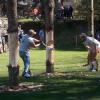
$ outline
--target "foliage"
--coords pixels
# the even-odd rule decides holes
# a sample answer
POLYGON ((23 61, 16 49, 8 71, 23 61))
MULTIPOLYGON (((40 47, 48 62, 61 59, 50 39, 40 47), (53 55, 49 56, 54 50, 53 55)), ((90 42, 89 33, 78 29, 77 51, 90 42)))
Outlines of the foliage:
MULTIPOLYGON (((91 0, 75 0, 73 5, 74 7, 75 12, 77 12, 77 15, 81 17, 86 18, 90 15, 91 15, 91 0), (75 3, 75 1, 76 1, 76 2, 75 3)), ((99 15, 100 9, 100 0, 94 0, 94 6, 95 14, 95 18, 96 20, 100 20, 99 17, 100 19, 100 13, 99 15)))
POLYGON ((55 48, 60 49, 65 49, 68 48, 66 49, 74 48, 78 48, 82 45, 81 44, 79 36, 80 33, 83 32, 87 33, 87 23, 84 21, 67 21, 65 22, 56 22, 55 25, 55 31, 54 35, 55 39, 55 48))
MULTIPOLYGON (((75 21, 71 20, 73 21, 60 22, 56 22, 55 20, 54 31, 55 46, 56 49, 62 49, 60 48, 65 49, 72 48, 76 48, 76 38, 75 40, 76 36, 78 40, 78 45, 80 48, 80 42, 79 37, 78 37, 81 32, 86 32, 87 34, 87 22, 82 20, 83 21, 75 21)), ((37 34, 41 27, 44 28, 45 26, 44 27, 44 22, 41 21, 37 22, 29 22, 25 21, 23 22, 19 22, 19 24, 22 24, 22 27, 25 32, 27 32, 27 30, 31 29, 31 28, 36 30, 37 34)))

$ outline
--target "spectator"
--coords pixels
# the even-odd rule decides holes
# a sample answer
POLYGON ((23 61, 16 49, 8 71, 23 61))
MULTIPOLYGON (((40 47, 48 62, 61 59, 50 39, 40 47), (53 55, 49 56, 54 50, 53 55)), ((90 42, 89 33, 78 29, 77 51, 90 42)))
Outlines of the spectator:
POLYGON ((57 11, 56 15, 57 19, 63 19, 64 12, 64 8, 61 4, 57 9, 57 11))
POLYGON ((95 38, 99 41, 100 41, 100 29, 96 30, 95 38))
POLYGON ((40 29, 39 33, 39 37, 41 41, 44 41, 45 35, 45 33, 43 29, 40 29))
POLYGON ((8 48, 8 34, 4 34, 6 35, 3 35, 4 41, 4 52, 7 52, 8 48))
POLYGON ((39 37, 39 38, 41 41, 40 49, 41 48, 44 46, 45 42, 45 33, 43 29, 41 28, 38 33, 39 37))
POLYGON ((20 24, 18 27, 18 30, 19 42, 21 41, 22 37, 24 34, 24 32, 20 24))
POLYGON ((64 15, 65 19, 68 18, 66 19, 71 19, 72 17, 73 9, 71 5, 68 5, 64 6, 64 15))
POLYGON ((1 35, 2 39, 2 42, 3 52, 7 52, 8 46, 8 37, 7 30, 3 29, 2 32, 2 37, 1 35))

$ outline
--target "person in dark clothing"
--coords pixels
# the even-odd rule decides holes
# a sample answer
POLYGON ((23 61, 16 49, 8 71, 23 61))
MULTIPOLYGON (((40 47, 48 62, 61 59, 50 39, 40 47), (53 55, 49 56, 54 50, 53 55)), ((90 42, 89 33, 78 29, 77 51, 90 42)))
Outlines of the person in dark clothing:
POLYGON ((96 30, 95 38, 99 41, 100 41, 100 28, 96 30))
POLYGON ((71 5, 67 5, 69 6, 65 6, 64 9, 64 17, 68 19, 71 19, 72 17, 73 9, 71 5))

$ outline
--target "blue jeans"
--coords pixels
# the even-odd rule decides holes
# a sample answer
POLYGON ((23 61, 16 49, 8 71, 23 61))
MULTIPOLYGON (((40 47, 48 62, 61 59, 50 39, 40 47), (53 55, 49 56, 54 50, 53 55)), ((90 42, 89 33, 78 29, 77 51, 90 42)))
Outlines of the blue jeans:
POLYGON ((29 71, 30 63, 30 57, 29 53, 23 51, 19 51, 19 54, 22 59, 24 63, 24 72, 28 72, 29 71))

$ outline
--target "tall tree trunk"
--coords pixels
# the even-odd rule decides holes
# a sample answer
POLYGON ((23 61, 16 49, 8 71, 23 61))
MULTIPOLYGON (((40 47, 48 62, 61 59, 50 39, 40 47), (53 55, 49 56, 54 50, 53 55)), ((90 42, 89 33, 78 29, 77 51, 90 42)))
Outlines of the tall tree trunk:
POLYGON ((45 21, 46 35, 46 46, 47 44, 46 51, 46 73, 54 73, 54 48, 53 50, 54 46, 54 11, 55 5, 54 0, 45 0, 45 21))
POLYGON ((18 61, 17 62, 18 58, 17 60, 18 56, 17 58, 18 52, 18 35, 17 20, 17 0, 8 0, 7 3, 8 7, 7 8, 8 22, 8 39, 9 53, 9 63, 8 67, 9 79, 9 85, 12 86, 18 86, 19 84, 18 80, 19 72, 19 68, 17 63, 18 61))
POLYGON ((91 0, 91 33, 94 38, 94 0, 91 0))

